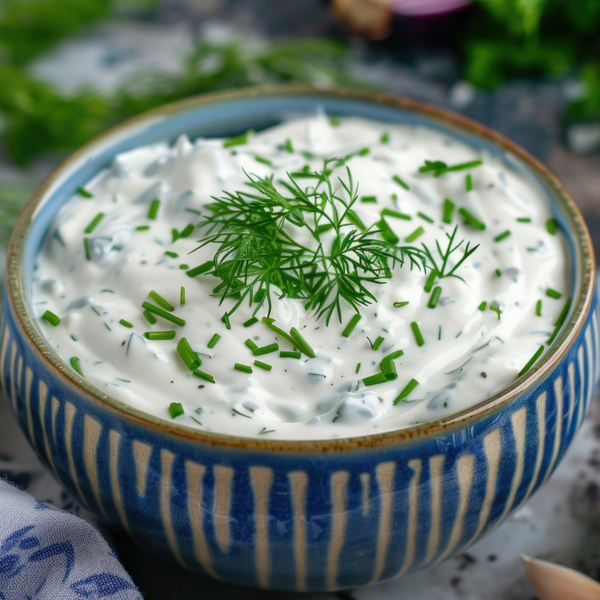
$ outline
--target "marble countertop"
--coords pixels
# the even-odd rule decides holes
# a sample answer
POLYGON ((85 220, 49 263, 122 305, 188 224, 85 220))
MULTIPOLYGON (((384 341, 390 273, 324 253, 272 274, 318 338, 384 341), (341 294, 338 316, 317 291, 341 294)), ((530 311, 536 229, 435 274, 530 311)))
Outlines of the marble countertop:
MULTIPOLYGON (((461 555, 438 566, 394 582, 345 592, 303 595, 307 599, 380 600, 535 600, 518 557, 521 553, 577 568, 600 580, 600 403, 597 398, 578 436, 550 481, 523 507, 504 524, 461 555)), ((443 70, 445 56, 426 56, 409 67, 378 58, 357 62, 355 71, 366 74, 391 92, 414 97, 455 110, 500 131, 540 158, 560 177, 584 213, 596 245, 600 248, 600 156, 573 156, 563 145, 560 116, 570 84, 512 84, 492 94, 479 94, 463 83, 448 84, 435 77, 436 70, 443 70)), ((105 25, 67 43, 33 67, 37 73, 69 91, 95 80, 103 90, 110 89, 129 73, 148 65, 176 71, 180 54, 192 45, 194 33, 182 19, 170 24, 105 25)), ((147 600, 191 600, 201 596, 205 600, 235 597, 241 600, 284 600, 297 594, 269 592, 240 588, 201 578, 148 555, 122 537, 103 529, 147 600)), ((5 474, 39 498, 73 510, 88 518, 42 469, 16 426, 6 401, 0 397, 0 475, 5 474)), ((38 182, 53 165, 52 161, 38 161, 27 174, 17 171, 0 157, 0 182, 38 182)), ((203 31, 217 30, 222 25, 206 23, 203 31)), ((172 11, 175 2, 166 2, 172 11)))

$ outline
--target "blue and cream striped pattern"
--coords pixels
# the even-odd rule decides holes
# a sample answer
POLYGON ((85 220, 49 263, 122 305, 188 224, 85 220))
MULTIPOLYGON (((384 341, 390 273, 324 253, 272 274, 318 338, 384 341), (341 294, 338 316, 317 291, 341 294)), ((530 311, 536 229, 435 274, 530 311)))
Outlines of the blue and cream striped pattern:
POLYGON ((533 389, 496 414, 469 427, 407 443, 360 450, 322 453, 227 448, 191 441, 129 417, 79 392, 62 378, 24 341, 9 310, 5 316, 0 341, 0 379, 22 426, 35 449, 63 485, 87 507, 130 534, 141 546, 163 552, 185 567, 228 581, 268 589, 311 591, 353 587, 403 575, 437 563, 463 550, 518 508, 553 472, 580 426, 593 395, 599 374, 599 310, 596 298, 575 342, 550 374, 533 389))

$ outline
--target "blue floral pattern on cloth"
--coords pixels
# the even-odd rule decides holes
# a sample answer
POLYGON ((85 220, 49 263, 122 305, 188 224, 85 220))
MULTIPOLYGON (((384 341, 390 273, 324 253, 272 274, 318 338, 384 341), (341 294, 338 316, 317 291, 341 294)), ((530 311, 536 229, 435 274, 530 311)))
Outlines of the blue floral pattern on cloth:
POLYGON ((7 482, 0 480, 0 600, 80 600, 84 599, 141 600, 142 596, 97 529, 87 522, 68 512, 56 508, 37 499, 7 482))

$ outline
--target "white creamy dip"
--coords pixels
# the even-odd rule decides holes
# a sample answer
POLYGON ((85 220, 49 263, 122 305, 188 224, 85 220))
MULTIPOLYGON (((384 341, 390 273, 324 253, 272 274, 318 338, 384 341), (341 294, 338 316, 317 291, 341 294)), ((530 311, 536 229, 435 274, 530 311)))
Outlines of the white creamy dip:
MULTIPOLYGON (((49 345, 103 393, 143 411, 177 423, 214 432, 272 439, 327 439, 381 433, 437 419, 472 406, 511 384, 542 346, 541 362, 571 290, 566 248, 538 184, 505 161, 482 153, 437 131, 426 128, 373 122, 357 118, 330 119, 319 113, 235 140, 199 139, 192 143, 183 135, 172 148, 165 143, 140 148, 121 155, 63 207, 49 231, 37 260, 31 303, 49 345), (337 178, 347 183, 349 168, 359 196, 352 209, 373 239, 382 240, 382 222, 405 245, 429 248, 438 266, 443 262, 437 246, 444 252, 456 225, 455 243, 465 242, 448 257, 446 275, 467 249, 479 245, 451 276, 430 278, 430 261, 425 269, 396 265, 384 284, 365 283, 377 300, 359 308, 361 318, 350 333, 347 328, 356 311, 341 299, 341 323, 336 312, 327 324, 299 299, 272 297, 272 324, 287 333, 295 327, 315 353, 283 354, 300 349, 261 321, 268 313, 266 304, 255 314, 259 321, 245 327, 256 307, 245 301, 231 314, 237 300, 212 294, 222 280, 208 273, 191 276, 194 268, 213 260, 218 244, 199 245, 210 231, 196 226, 213 213, 205 206, 228 192, 258 193, 248 187, 248 174, 261 178, 272 176, 279 192, 290 195, 278 180, 290 181, 287 174, 323 170, 323 159, 346 158, 328 165, 335 193, 349 201, 337 178), (382 372, 382 360, 391 354, 398 378, 366 386, 362 379, 382 372), (183 336, 201 363, 194 374, 176 350, 183 336), (166 300, 176 323, 156 313, 147 320, 142 303, 159 308, 160 299, 166 300), (277 343, 277 351, 254 356, 251 346, 264 347, 277 343), (172 339, 146 339, 147 332, 166 332, 172 339), (424 161, 443 161, 451 170, 439 165, 423 172, 424 161), (222 317, 228 312, 230 330, 222 317)), ((314 249, 316 241, 304 227, 287 225, 291 238, 314 249)), ((318 179, 292 175, 299 187, 311 191, 318 179)), ((323 230, 322 243, 330 249, 335 236, 323 230)), ((344 224, 344 236, 357 229, 356 224, 344 224)))

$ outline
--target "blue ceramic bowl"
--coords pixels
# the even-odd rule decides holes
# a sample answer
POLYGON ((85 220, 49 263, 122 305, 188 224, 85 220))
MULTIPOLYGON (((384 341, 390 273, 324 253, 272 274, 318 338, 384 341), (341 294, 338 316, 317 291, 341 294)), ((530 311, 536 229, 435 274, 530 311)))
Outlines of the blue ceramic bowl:
POLYGON ((21 426, 39 456, 71 494, 106 521, 123 529, 143 547, 159 552, 190 569, 225 581, 268 589, 317 591, 353 587, 401 576, 439 562, 463 550, 518 508, 553 472, 581 424, 595 388, 598 372, 598 300, 595 293, 593 250, 582 217, 559 183, 534 159, 502 137, 460 117, 411 101, 360 91, 323 91, 292 87, 208 95, 153 111, 100 136, 65 162, 41 185, 25 208, 13 234, 9 253, 6 309, 0 336, 0 379, 21 426), (226 136, 275 124, 283 113, 313 111, 318 105, 332 115, 354 115, 394 123, 418 124, 435 129, 504 158, 506 165, 539 181, 566 240, 572 266, 573 301, 567 323, 542 362, 502 392, 461 413, 428 424, 400 431, 343 440, 308 442, 247 439, 204 432, 166 422, 125 405, 84 381, 46 345, 29 307, 34 261, 45 233, 60 207, 118 153, 161 140, 174 141, 179 135, 226 136))

